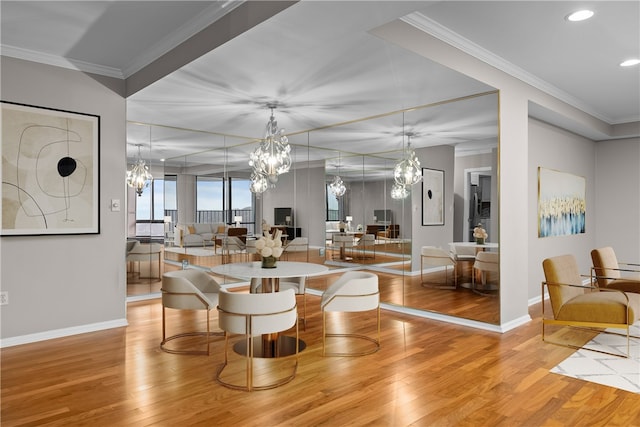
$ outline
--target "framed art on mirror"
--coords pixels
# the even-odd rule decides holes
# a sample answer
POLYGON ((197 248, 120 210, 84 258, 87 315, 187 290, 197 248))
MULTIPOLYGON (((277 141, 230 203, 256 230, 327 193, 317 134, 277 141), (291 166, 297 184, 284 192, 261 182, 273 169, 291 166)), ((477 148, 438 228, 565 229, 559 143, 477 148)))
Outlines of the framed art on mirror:
POLYGON ((99 152, 100 116, 1 101, 2 127, 0 151, 2 155, 1 218, 1 235, 99 234, 99 152))
POLYGON ((422 183, 422 225, 426 226, 431 225, 444 225, 444 171, 426 168, 422 168, 422 174, 423 178, 422 183))

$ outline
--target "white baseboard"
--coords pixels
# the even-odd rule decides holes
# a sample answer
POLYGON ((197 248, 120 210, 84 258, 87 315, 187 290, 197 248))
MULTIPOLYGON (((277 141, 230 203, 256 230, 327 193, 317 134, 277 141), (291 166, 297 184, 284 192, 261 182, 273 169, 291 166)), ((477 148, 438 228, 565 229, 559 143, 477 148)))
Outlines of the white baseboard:
POLYGON ((52 339, 85 333, 93 332, 120 327, 128 326, 128 323, 126 319, 117 319, 115 320, 89 324, 54 330, 20 336, 0 339, 0 348, 4 348, 19 345, 32 343, 52 339))

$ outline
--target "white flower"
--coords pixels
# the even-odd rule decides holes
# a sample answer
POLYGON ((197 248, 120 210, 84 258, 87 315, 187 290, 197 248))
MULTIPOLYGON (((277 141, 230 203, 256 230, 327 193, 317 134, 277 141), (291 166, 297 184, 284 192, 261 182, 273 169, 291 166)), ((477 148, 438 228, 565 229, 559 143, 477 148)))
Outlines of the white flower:
POLYGON ((268 257, 272 256, 278 259, 283 253, 281 237, 282 231, 278 229, 273 235, 266 231, 263 233, 264 235, 257 239, 255 246, 257 253, 263 257, 268 257))
POLYGON ((484 228, 482 228, 481 224, 478 224, 478 226, 474 228, 473 238, 479 238, 486 239, 488 238, 488 234, 484 228))

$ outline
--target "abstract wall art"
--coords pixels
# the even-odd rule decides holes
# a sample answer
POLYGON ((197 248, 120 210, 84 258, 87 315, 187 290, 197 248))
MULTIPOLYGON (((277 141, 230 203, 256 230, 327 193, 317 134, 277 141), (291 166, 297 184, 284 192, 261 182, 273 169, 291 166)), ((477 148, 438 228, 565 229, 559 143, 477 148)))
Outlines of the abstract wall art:
POLYGON ((422 225, 444 225, 444 171, 442 170, 423 168, 422 173, 423 178, 422 183, 422 225))
POLYGON ((99 177, 100 117, 95 115, 59 110, 1 101, 1 132, 0 150, 2 157, 1 172, 2 180, 1 193, 2 207, 0 212, 3 236, 16 235, 99 234, 99 177))
POLYGON ((539 167, 538 172, 538 237, 559 236, 581 234, 585 233, 586 204, 585 199, 586 185, 585 178, 568 173, 539 167))

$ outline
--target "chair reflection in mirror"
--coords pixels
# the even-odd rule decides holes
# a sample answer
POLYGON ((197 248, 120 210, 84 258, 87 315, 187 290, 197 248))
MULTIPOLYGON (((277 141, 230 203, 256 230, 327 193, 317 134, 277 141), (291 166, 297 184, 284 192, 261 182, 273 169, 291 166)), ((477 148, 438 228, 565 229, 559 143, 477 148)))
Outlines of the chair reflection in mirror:
POLYGON ((236 236, 226 236, 221 238, 222 244, 222 264, 231 263, 232 255, 244 253, 246 248, 246 244, 242 241, 240 237, 236 236))
POLYGON ((466 245, 453 243, 450 243, 449 246, 450 251, 454 256, 457 262, 458 272, 458 276, 461 280, 465 277, 465 273, 468 272, 467 276, 473 273, 473 265, 475 261, 476 255, 478 248, 470 245, 466 245))
POLYGON ((421 282, 422 286, 440 289, 457 289, 457 262, 453 254, 435 246, 423 246, 421 249, 421 282), (445 274, 444 281, 425 281, 424 274, 424 267, 444 267, 445 274), (452 268, 453 272, 453 283, 450 283, 448 275, 449 268, 452 268))
POLYGON ((360 238, 354 245, 352 250, 358 253, 357 258, 361 260, 370 259, 375 259, 375 252, 376 236, 373 234, 363 234, 360 238))
MULTIPOLYGON (((323 356, 360 356, 370 354, 378 351, 380 347, 380 298, 378 282, 378 276, 373 273, 358 271, 351 271, 345 273, 324 291, 321 298, 322 324, 323 356), (327 317, 327 312, 362 312, 376 310, 376 320, 377 334, 375 338, 369 336, 362 333, 348 333, 328 332, 327 317), (339 352, 335 351, 327 352, 327 338, 342 338, 368 341, 375 344, 364 349, 339 352)), ((349 327, 342 322, 339 327, 343 329, 349 327)), ((346 346, 347 342, 333 343, 333 345, 342 344, 346 346)))
POLYGON ((290 255, 295 257, 296 254, 301 254, 307 262, 309 261, 308 244, 308 238, 304 237, 296 237, 287 244, 283 249, 283 255, 285 260, 288 260, 290 255))
MULTIPOLYGON (((542 313, 542 337, 543 341, 576 349, 586 349, 616 356, 629 357, 630 326, 640 318, 640 294, 625 292, 613 289, 600 288, 589 284, 583 284, 583 278, 579 273, 576 258, 572 255, 562 255, 543 260, 543 267, 545 279, 541 286, 543 306, 542 313), (585 344, 576 344, 569 342, 557 340, 552 341, 548 339, 545 329, 545 325, 567 326, 626 336, 626 353, 618 353, 607 351, 603 348, 586 347, 585 344), (552 317, 548 317, 545 310, 545 286, 547 287, 551 308, 552 317), (616 333, 609 329, 619 329, 625 333, 616 333)), ((575 341, 575 335, 570 337, 575 341)))
POLYGON ((499 289, 499 283, 498 276, 500 271, 499 260, 499 252, 491 252, 481 251, 477 253, 473 266, 472 279, 472 290, 477 293, 483 295, 497 296, 497 292, 499 289), (478 283, 477 277, 478 275, 481 283, 478 283), (487 280, 488 276, 491 280, 487 280))
POLYGON ((252 293, 230 292, 223 289, 220 293, 218 306, 219 326, 225 333, 224 361, 219 367, 216 374, 216 380, 221 384, 229 388, 248 391, 270 389, 286 384, 295 378, 298 364, 299 338, 296 301, 293 290, 269 293, 252 293), (254 365, 255 345, 255 337, 265 336, 286 331, 295 326, 295 354, 291 356, 280 357, 276 346, 275 357, 261 358, 259 366, 254 365), (244 335, 245 363, 245 370, 240 370, 235 367, 222 374, 230 364, 229 353, 229 340, 232 335, 244 335), (285 376, 277 375, 282 372, 288 372, 285 376), (294 360, 292 368, 290 360, 293 356, 294 360), (256 384, 261 378, 262 384, 256 384), (282 368, 285 364, 286 371, 282 368))
POLYGON ((591 256, 593 264, 591 271, 591 275, 592 283, 596 283, 600 288, 613 289, 629 292, 640 293, 640 264, 624 262, 618 262, 614 249, 610 246, 591 250, 591 256))
POLYGON ((261 258, 257 256, 258 252, 256 246, 257 239, 253 238, 248 238, 245 245, 245 251, 247 256, 247 260, 248 262, 257 261, 261 258))
POLYGON ((399 224, 390 224, 382 231, 378 231, 376 236, 380 239, 397 239, 399 236, 399 224))
POLYGON ((332 236, 332 243, 329 248, 331 249, 332 253, 332 259, 346 261, 351 260, 352 256, 351 252, 354 245, 354 240, 352 235, 344 234, 336 234, 332 236), (351 256, 346 255, 348 251, 351 256))

